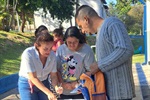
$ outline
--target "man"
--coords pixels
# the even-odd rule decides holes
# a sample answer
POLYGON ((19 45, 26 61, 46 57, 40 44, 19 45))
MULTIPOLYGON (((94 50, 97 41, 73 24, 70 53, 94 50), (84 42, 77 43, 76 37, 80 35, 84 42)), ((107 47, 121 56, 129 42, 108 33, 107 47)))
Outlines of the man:
POLYGON ((128 35, 127 31, 123 23, 118 19, 113 17, 109 17, 105 19, 103 19, 99 16, 98 15, 95 10, 87 5, 82 5, 77 11, 75 17, 78 25, 84 33, 97 33, 96 40, 96 48, 97 64, 93 64, 91 67, 91 73, 93 74, 97 72, 97 71, 101 71, 104 73, 106 84, 106 89, 107 95, 110 100, 131 100, 134 96, 135 98, 135 90, 132 72, 132 64, 133 46, 129 36, 128 35))

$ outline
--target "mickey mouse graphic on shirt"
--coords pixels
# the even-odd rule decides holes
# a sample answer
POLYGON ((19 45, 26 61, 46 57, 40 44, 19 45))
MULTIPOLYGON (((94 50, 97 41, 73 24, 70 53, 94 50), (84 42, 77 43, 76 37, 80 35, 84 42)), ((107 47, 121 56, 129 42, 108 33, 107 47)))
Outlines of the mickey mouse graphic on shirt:
POLYGON ((67 58, 68 68, 68 72, 67 77, 68 75, 69 79, 73 81, 74 80, 76 80, 76 76, 75 78, 74 75, 76 71, 76 67, 77 63, 72 55, 67 58))

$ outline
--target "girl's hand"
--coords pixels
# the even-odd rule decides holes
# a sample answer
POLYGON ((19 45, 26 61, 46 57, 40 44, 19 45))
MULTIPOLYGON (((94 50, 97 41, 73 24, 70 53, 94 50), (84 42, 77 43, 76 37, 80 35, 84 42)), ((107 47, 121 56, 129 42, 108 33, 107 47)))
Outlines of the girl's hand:
POLYGON ((62 85, 63 88, 68 90, 72 90, 73 89, 71 83, 63 82, 62 85))
POLYGON ((75 89, 78 85, 79 84, 76 80, 75 82, 71 82, 72 88, 73 89, 75 89))

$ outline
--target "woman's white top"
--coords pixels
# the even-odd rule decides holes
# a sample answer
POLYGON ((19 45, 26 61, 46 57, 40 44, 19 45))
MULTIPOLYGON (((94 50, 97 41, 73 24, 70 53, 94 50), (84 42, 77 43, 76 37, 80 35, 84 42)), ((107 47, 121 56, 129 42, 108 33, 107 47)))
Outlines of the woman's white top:
POLYGON ((37 50, 33 45, 32 47, 30 47, 24 50, 23 54, 22 52, 21 61, 19 75, 20 76, 27 78, 28 78, 28 73, 31 72, 36 72, 37 76, 40 81, 42 81, 46 80, 48 76, 50 73, 51 72, 57 72, 57 63, 55 53, 52 51, 50 51, 50 53, 46 61, 46 63, 44 67, 39 57, 39 54, 37 50))

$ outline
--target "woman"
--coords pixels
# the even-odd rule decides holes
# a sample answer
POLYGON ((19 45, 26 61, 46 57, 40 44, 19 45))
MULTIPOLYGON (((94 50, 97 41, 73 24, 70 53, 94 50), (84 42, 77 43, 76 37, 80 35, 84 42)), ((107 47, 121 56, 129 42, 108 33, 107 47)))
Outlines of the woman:
MULTIPOLYGON (((25 50, 24 51, 21 58, 21 63, 20 67, 19 76, 18 86, 21 100, 55 100, 56 98, 54 94, 49 90, 50 85, 48 81, 48 77, 49 75, 51 76, 52 84, 53 86, 57 86, 58 82, 57 75, 56 61, 56 57, 54 53, 51 49, 53 45, 53 37, 47 32, 41 32, 43 31, 36 33, 36 37, 35 41, 34 46, 30 47, 25 50)), ((58 88, 56 91, 59 93, 63 92, 62 91, 62 88, 58 88)))
POLYGON ((83 95, 81 94, 74 93, 70 93, 75 87, 76 83, 77 85, 78 83, 79 78, 82 73, 87 73, 85 74, 90 75, 90 65, 95 61, 94 56, 94 54, 90 46, 85 43, 85 39, 83 35, 82 35, 77 27, 73 26, 74 27, 70 27, 67 29, 65 34, 64 37, 65 44, 62 44, 58 49, 56 52, 57 59, 58 65, 58 70, 60 75, 58 75, 60 79, 59 79, 62 84, 62 86, 64 90, 63 94, 60 97, 61 100, 64 99, 83 99, 83 95))

